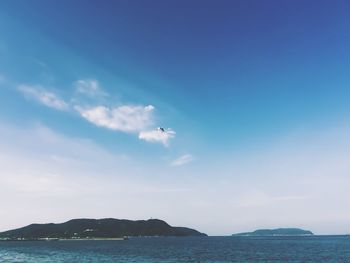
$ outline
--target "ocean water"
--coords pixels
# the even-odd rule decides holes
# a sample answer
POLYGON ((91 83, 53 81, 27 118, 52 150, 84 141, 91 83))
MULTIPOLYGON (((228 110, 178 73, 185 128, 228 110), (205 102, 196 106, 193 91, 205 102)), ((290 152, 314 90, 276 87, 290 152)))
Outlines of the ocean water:
POLYGON ((194 237, 144 238, 135 238, 123 241, 28 241, 0 242, 0 262, 27 262, 31 263, 52 262, 130 262, 150 263, 162 262, 166 263, 197 262, 215 262, 219 263, 230 262, 344 262, 350 262, 350 236, 314 236, 310 237, 206 237, 202 238, 194 237))

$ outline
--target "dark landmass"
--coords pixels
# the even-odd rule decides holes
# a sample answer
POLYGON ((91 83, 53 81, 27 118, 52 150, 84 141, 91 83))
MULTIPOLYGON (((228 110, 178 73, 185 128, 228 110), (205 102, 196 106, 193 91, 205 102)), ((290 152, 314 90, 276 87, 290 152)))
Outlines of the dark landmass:
POLYGON ((59 224, 50 223, 48 224, 33 224, 20 228, 3 232, 0 233, 0 239, 5 240, 37 240, 46 239, 50 240, 59 239, 107 239, 127 237, 150 236, 206 236, 206 234, 201 233, 193 229, 182 227, 173 227, 161 220, 156 219, 132 221, 133 220, 115 219, 109 218, 107 219, 75 219, 59 224))
POLYGON ((235 234, 232 235, 234 236, 301 236, 312 235, 314 234, 310 231, 296 228, 279 228, 277 229, 264 229, 256 230, 252 232, 247 232, 235 234))

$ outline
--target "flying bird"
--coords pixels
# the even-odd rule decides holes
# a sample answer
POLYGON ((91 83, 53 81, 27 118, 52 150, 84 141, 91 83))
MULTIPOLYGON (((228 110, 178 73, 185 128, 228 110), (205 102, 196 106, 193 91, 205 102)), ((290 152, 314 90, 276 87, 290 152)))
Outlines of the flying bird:
POLYGON ((165 129, 162 127, 158 127, 157 130, 163 132, 165 132, 165 129))

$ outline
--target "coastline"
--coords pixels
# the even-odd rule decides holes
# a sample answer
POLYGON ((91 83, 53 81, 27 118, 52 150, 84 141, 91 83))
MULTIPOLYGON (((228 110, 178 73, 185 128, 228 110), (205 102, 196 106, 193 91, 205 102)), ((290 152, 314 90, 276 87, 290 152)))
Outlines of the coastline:
POLYGON ((1 241, 10 242, 31 241, 119 241, 128 240, 128 237, 122 237, 118 238, 32 238, 28 238, 4 239, 0 239, 0 243, 1 241))
POLYGON ((126 237, 122 237, 120 238, 78 238, 68 239, 60 238, 56 241, 117 241, 128 240, 128 238, 126 237))

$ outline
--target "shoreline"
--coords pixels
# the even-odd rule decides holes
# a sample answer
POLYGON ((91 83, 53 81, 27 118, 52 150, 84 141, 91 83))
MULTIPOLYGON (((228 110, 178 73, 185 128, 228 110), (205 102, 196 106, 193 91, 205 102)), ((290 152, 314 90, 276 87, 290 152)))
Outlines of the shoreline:
POLYGON ((54 241, 119 241, 128 240, 128 238, 126 237, 122 237, 120 238, 37 238, 29 239, 31 238, 25 239, 26 238, 8 239, 0 239, 0 243, 1 241, 10 242, 31 241, 47 241, 45 242, 54 241))
POLYGON ((76 238, 72 239, 58 238, 57 241, 117 241, 128 240, 128 238, 121 237, 123 238, 76 238))

